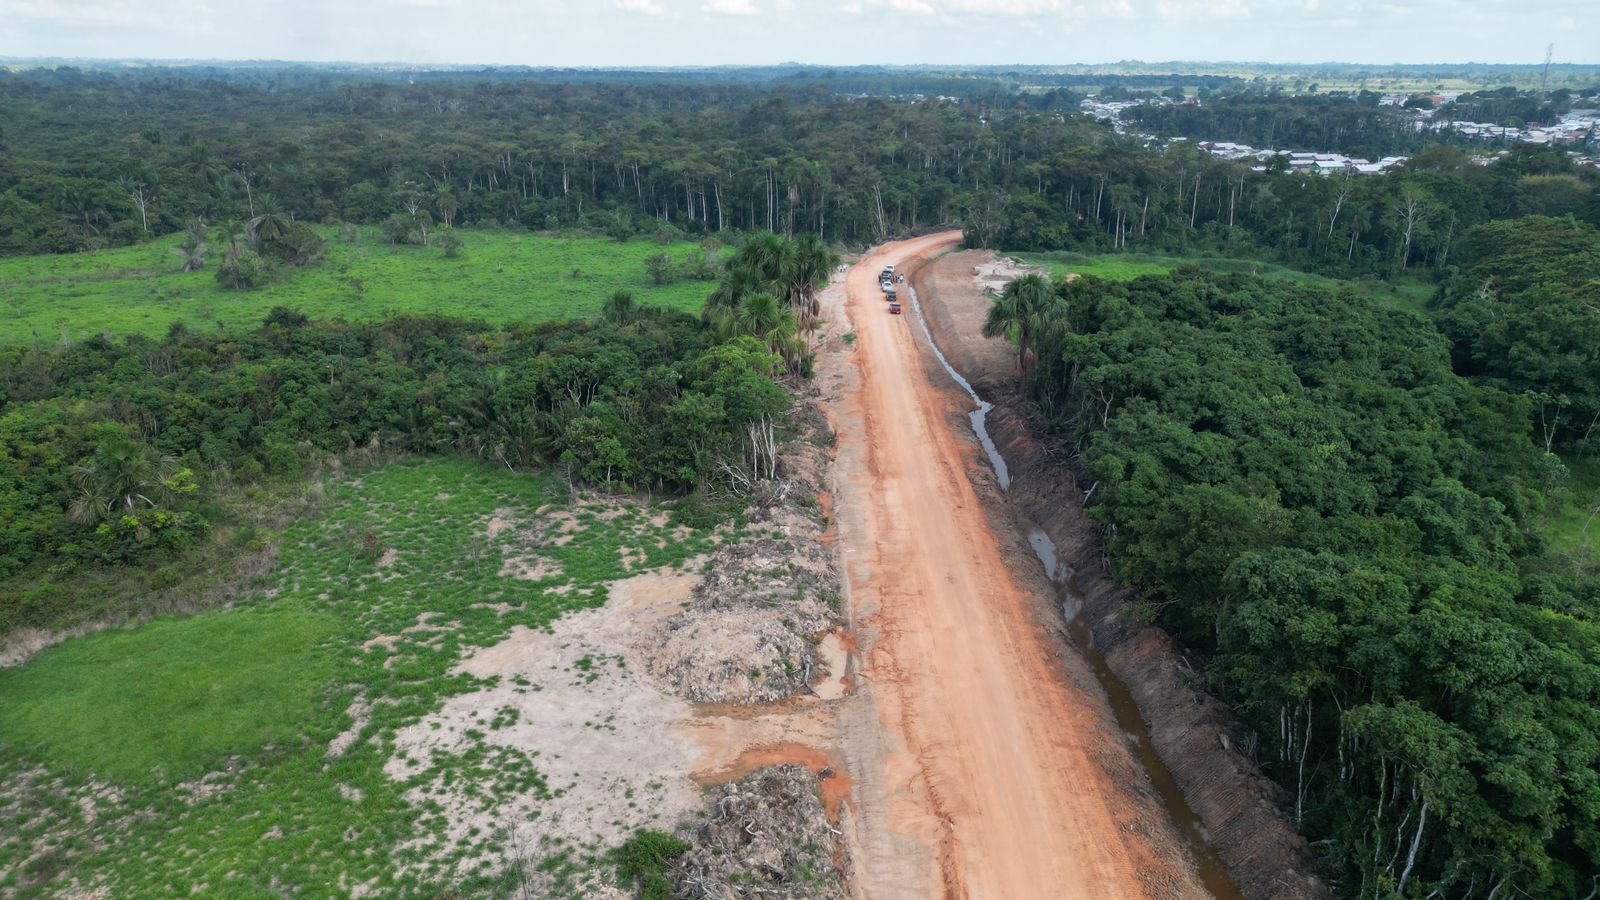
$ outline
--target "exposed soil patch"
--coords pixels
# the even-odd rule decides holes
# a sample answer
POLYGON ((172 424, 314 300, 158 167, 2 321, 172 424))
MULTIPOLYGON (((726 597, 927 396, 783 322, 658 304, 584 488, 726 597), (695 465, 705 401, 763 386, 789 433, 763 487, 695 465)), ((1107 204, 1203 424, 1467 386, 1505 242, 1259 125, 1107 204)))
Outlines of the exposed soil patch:
POLYGON ((513 555, 505 558, 499 571, 500 576, 529 581, 542 581, 560 576, 564 570, 558 561, 535 555, 513 555))
POLYGON ((842 630, 827 634, 818 645, 816 653, 826 667, 825 673, 811 685, 811 690, 820 700, 837 700, 848 693, 854 684, 854 675, 851 671, 850 662, 852 655, 859 652, 852 635, 842 630))
POLYGON ((328 743, 327 754, 330 758, 336 758, 346 752, 357 740, 370 721, 371 707, 364 697, 357 697, 349 706, 346 714, 352 718, 352 724, 328 743))
POLYGON ((1017 373, 1017 354, 1012 344, 1003 338, 983 338, 981 331, 992 302, 987 293, 1002 288, 1005 281, 1022 273, 1021 268, 1002 268, 991 251, 967 250, 940 257, 919 270, 915 282, 922 313, 947 359, 985 397, 991 399, 1015 390, 1017 373), (1008 272, 996 287, 973 274, 975 270, 1008 272), (961 335, 958 340, 946 335, 961 335))
MULTIPOLYGON (((1042 272, 1048 276, 1048 271, 1037 267, 1030 267, 1013 258, 1005 257, 998 257, 990 251, 967 251, 962 254, 956 254, 959 264, 964 265, 970 262, 970 274, 978 283, 984 291, 997 293, 1003 289, 1007 283, 1031 272, 1042 272)), ((955 265, 958 261, 951 261, 946 267, 955 265)))
POLYGON ((495 681, 492 686, 447 700, 442 710, 396 737, 396 754, 385 770, 398 781, 415 777, 435 752, 457 756, 480 744, 525 753, 543 781, 500 793, 492 805, 443 785, 411 798, 420 804, 431 798, 445 807, 452 842, 472 831, 507 830, 506 846, 540 848, 619 843, 637 827, 673 828, 700 806, 699 788, 690 778, 697 752, 678 727, 695 714, 687 702, 662 694, 629 650, 651 626, 681 607, 697 577, 690 575, 646 573, 611 585, 608 602, 602 607, 569 613, 545 631, 517 627, 505 641, 472 654, 458 668, 462 673, 495 681))

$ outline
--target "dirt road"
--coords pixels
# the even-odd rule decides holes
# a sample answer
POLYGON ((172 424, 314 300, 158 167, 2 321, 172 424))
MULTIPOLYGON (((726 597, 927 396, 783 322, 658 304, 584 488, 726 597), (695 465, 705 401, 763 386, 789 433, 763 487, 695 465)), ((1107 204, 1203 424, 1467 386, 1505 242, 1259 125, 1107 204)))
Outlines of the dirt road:
POLYGON ((1017 576, 968 473, 981 465, 970 442, 951 427, 952 397, 932 381, 909 315, 890 316, 875 279, 884 265, 938 252, 960 241, 957 232, 886 245, 859 261, 830 302, 846 311, 856 341, 820 372, 831 378, 830 416, 839 435, 834 497, 839 542, 858 630, 865 638, 860 680, 870 703, 858 707, 857 740, 847 742, 847 765, 856 779, 859 810, 852 837, 856 891, 868 897, 1079 898, 1204 897, 1166 822, 1137 787, 1126 785, 1126 750, 1101 697, 1072 676, 1058 656, 1061 644, 1046 631, 1040 600, 1017 576))

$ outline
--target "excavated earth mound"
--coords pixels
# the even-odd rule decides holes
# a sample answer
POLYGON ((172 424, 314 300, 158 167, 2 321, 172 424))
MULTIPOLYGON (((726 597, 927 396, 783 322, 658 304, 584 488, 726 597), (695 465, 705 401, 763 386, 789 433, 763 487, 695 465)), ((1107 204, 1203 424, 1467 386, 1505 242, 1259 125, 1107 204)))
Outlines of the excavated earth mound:
POLYGON ((703 577, 683 611, 664 622, 640 650, 651 673, 682 696, 700 703, 758 704, 806 693, 827 667, 816 646, 822 636, 836 626, 840 581, 827 549, 820 540, 826 523, 816 499, 827 463, 826 443, 831 439, 812 399, 802 399, 788 422, 798 434, 777 448, 777 480, 763 484, 751 507, 742 540, 726 542, 709 555, 703 577))
POLYGON ((834 862, 840 848, 819 793, 818 777, 802 765, 787 764, 764 768, 736 782, 717 787, 711 795, 709 819, 691 834, 691 849, 679 859, 673 874, 678 896, 724 900, 749 897, 780 898, 787 900, 830 900, 847 896, 834 862))

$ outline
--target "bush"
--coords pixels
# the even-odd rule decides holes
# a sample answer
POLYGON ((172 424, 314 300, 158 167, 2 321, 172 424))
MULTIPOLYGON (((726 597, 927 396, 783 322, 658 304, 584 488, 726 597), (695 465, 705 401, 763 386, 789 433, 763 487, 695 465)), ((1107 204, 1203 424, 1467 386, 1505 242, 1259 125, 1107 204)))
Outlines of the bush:
POLYGON ((663 252, 649 257, 645 260, 646 270, 655 284, 659 286, 669 284, 676 280, 676 274, 670 254, 663 252))
POLYGON ((150 573, 147 579, 148 586, 151 590, 158 591, 170 588, 178 584, 181 580, 181 576, 173 566, 163 566, 150 573))
POLYGON ((266 261, 257 253, 247 250, 226 253, 215 274, 216 282, 225 287, 236 290, 244 290, 256 287, 266 282, 269 274, 269 268, 266 261))
POLYGON ((665 832, 649 829, 640 829, 619 848, 616 854, 619 876, 625 884, 638 884, 640 900, 669 900, 673 892, 673 884, 668 873, 674 860, 688 850, 689 844, 665 832))
POLYGON ((313 227, 302 221, 290 222, 282 236, 274 240, 262 242, 262 252, 266 257, 275 262, 297 267, 314 264, 323 258, 326 243, 313 227))
POLYGON ((451 227, 437 232, 434 238, 434 244, 442 250, 445 258, 454 259, 460 257, 463 245, 461 237, 451 227))

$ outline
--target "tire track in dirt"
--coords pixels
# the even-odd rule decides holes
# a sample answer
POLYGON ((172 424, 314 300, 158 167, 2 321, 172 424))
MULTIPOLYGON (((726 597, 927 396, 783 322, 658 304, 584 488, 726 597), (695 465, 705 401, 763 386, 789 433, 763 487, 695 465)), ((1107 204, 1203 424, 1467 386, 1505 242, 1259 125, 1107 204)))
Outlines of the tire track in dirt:
POLYGON ((852 820, 853 888, 867 897, 1100 898, 1204 896, 1165 817, 1150 814, 1149 798, 1124 789, 1110 772, 1128 753, 1103 701, 1064 671, 1055 642, 1037 613, 1039 604, 1011 568, 1023 562, 1007 558, 968 472, 981 465, 949 425, 949 397, 932 383, 907 316, 890 316, 875 280, 883 265, 941 251, 960 241, 957 232, 889 244, 866 255, 826 297, 835 322, 846 313, 856 336, 852 353, 834 352, 818 362, 838 440, 833 498, 850 601, 864 650, 859 701, 841 710, 842 754, 856 782, 857 816, 852 820))

